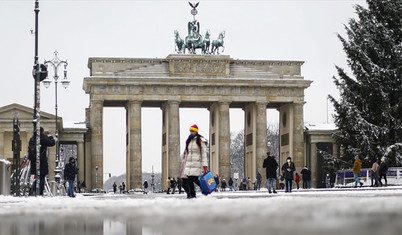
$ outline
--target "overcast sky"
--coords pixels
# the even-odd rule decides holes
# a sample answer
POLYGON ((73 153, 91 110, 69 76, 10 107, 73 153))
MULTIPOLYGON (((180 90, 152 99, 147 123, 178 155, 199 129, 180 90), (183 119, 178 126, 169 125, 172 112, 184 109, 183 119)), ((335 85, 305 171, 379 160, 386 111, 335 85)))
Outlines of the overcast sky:
MULTIPOLYGON (((333 110, 330 104, 327 113, 327 94, 338 96, 338 92, 331 78, 336 75, 335 64, 347 69, 346 58, 337 34, 345 35, 344 25, 351 18, 355 18, 354 4, 365 5, 365 1, 341 0, 298 0, 288 1, 277 1, 201 1, 197 8, 198 12, 197 18, 200 23, 200 32, 204 35, 206 30, 210 29, 211 39, 216 39, 220 31, 225 30, 225 54, 235 59, 276 60, 296 60, 305 62, 302 68, 302 76, 314 83, 305 91, 304 121, 310 123, 330 123, 333 110)), ((82 90, 83 78, 89 76, 88 57, 159 58, 165 58, 170 54, 174 54, 174 30, 178 30, 183 38, 187 35, 187 22, 192 20, 191 9, 187 1, 97 1, 93 0, 79 1, 40 0, 39 27, 39 62, 52 59, 56 49, 60 59, 68 61, 68 76, 71 81, 70 86, 65 90, 59 85, 58 106, 58 113, 65 121, 80 122, 85 120, 85 110, 89 105, 89 96, 82 90)), ((1 71, 0 106, 16 103, 33 108, 33 87, 32 68, 34 60, 34 37, 31 33, 35 26, 34 0, 0 0, 0 67, 1 71)), ((104 171, 117 175, 125 172, 125 110, 121 108, 104 108, 104 171)), ((161 171, 161 110, 156 108, 143 108, 142 116, 143 148, 143 171, 161 171)), ((180 109, 181 152, 191 124, 197 124, 202 135, 208 137, 209 115, 207 109, 180 109)), ((55 114, 54 83, 50 88, 41 90, 41 110, 50 113, 55 114)), ((242 110, 231 109, 231 132, 243 129, 244 115, 242 110)), ((277 122, 279 113, 274 110, 268 110, 268 122, 273 123, 277 122)))

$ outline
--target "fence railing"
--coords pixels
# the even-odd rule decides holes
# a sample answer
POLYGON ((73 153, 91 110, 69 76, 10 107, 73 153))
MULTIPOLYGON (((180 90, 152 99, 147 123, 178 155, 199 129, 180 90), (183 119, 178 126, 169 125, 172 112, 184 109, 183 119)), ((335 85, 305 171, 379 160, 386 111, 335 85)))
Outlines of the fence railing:
MULTIPOLYGON (((341 170, 337 171, 335 185, 338 186, 354 186, 354 179, 353 170, 351 169, 347 169, 345 170, 341 170)), ((392 167, 388 169, 387 174, 387 181, 388 185, 402 185, 402 167, 392 167)), ((360 173, 359 178, 365 185, 371 185, 371 179, 370 174, 371 168, 362 168, 360 173)), ((383 178, 382 180, 383 184, 385 182, 383 178)))

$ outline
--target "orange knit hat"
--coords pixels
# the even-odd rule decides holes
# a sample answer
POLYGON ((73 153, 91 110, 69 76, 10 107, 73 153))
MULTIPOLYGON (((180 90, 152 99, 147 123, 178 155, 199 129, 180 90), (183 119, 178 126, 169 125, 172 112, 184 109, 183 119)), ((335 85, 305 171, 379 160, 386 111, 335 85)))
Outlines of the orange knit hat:
POLYGON ((191 130, 197 132, 198 134, 198 130, 199 130, 197 125, 194 124, 194 126, 193 124, 190 128, 190 132, 191 130))

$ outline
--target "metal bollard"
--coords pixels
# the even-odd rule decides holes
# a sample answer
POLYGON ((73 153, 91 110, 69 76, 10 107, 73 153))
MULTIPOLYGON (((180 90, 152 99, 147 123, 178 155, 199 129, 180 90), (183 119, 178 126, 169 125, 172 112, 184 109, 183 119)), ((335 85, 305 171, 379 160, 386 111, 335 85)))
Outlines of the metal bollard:
POLYGON ((57 195, 56 182, 54 181, 50 181, 50 189, 53 196, 56 196, 57 195))
POLYGON ((0 159, 0 195, 10 195, 11 183, 11 173, 8 168, 11 164, 10 162, 4 159, 0 159))

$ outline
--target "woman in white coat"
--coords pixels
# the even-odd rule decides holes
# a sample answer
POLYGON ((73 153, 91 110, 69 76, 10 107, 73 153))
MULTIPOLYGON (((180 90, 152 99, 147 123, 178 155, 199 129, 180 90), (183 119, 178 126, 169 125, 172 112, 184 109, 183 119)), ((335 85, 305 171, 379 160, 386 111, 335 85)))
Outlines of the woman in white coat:
POLYGON ((200 187, 199 178, 202 174, 207 172, 207 166, 208 164, 206 152, 207 146, 207 141, 205 138, 198 134, 198 125, 194 125, 190 127, 190 134, 186 142, 186 147, 183 155, 182 164, 180 175, 183 180, 184 187, 187 194, 187 198, 195 198, 196 196, 195 188, 194 183, 200 187))

